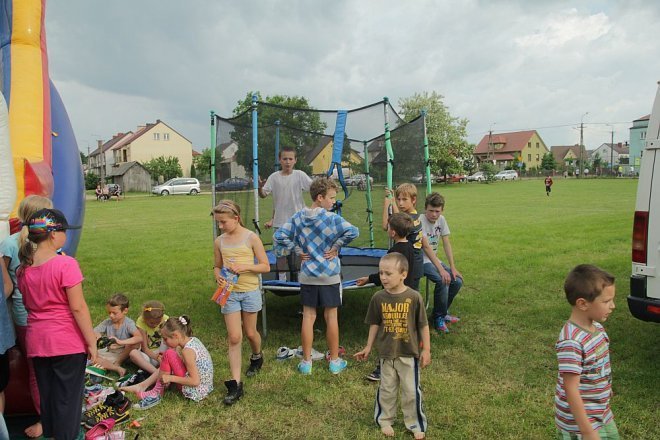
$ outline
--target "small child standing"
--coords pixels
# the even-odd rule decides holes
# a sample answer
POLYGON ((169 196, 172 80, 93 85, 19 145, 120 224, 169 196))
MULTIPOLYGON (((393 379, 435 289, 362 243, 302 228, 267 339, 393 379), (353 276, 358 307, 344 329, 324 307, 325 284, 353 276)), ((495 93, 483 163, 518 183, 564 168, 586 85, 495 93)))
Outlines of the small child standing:
POLYGON ((301 303, 303 307, 303 319, 301 331, 303 358, 297 367, 300 373, 307 375, 312 373, 312 349, 317 307, 323 307, 326 324, 326 338, 330 355, 329 369, 332 374, 338 374, 346 368, 347 362, 339 357, 339 334, 337 310, 341 303, 341 283, 339 249, 359 236, 358 229, 338 215, 329 211, 336 202, 337 184, 324 176, 313 181, 309 190, 313 201, 311 208, 305 208, 297 213, 273 235, 276 249, 285 254, 294 250, 302 259, 301 269, 299 274, 301 303))
POLYGON ((88 308, 83 295, 82 285, 83 277, 77 262, 74 258, 56 253, 66 243, 66 230, 71 228, 63 214, 56 209, 43 209, 34 213, 23 227, 28 231, 27 242, 21 244, 19 251, 21 266, 17 272, 18 283, 28 314, 27 342, 28 356, 33 362, 40 395, 41 417, 44 438, 74 439, 79 436, 86 360, 95 361, 97 352, 96 341, 88 308))
MULTIPOLYGON (((389 217, 387 230, 389 238, 393 241, 393 245, 386 253, 398 252, 403 255, 408 262, 409 267, 412 267, 414 263, 414 253, 413 248, 407 237, 410 232, 413 228, 413 222, 411 217, 405 213, 395 213, 389 217)), ((375 273, 365 277, 358 278, 355 283, 359 286, 363 286, 368 283, 372 283, 378 286, 382 286, 379 273, 375 273)), ((404 285, 412 288, 413 282, 413 271, 409 271, 404 281, 404 285)))
POLYGON ((395 420, 397 396, 401 393, 401 404, 406 428, 413 433, 415 439, 423 439, 428 426, 423 409, 419 367, 424 368, 431 363, 430 342, 430 334, 423 299, 419 293, 404 285, 408 270, 408 262, 402 254, 394 252, 384 255, 379 262, 379 273, 384 289, 373 295, 364 322, 370 326, 367 343, 363 350, 353 356, 358 360, 367 360, 375 342, 379 354, 381 369, 381 379, 376 397, 375 420, 385 436, 394 437, 394 431, 392 427, 395 420))
POLYGON ((559 367, 555 397, 555 418, 558 439, 620 439, 610 406, 611 390, 611 369, 609 351, 609 338, 600 322, 605 322, 615 307, 615 277, 593 265, 583 264, 575 267, 567 276, 564 285, 567 300, 572 307, 570 318, 563 326, 556 344, 556 348, 559 367))
POLYGON ((222 233, 214 242, 214 274, 218 283, 225 282, 221 274, 221 269, 226 268, 239 276, 225 304, 221 310, 227 328, 228 352, 231 379, 226 381, 227 393, 224 399, 226 405, 232 405, 243 396, 243 383, 241 379, 241 367, 242 359, 241 352, 243 333, 244 331, 252 350, 249 366, 245 375, 249 377, 256 375, 263 365, 263 357, 260 334, 257 329, 258 312, 262 309, 262 294, 259 288, 259 274, 269 272, 270 267, 264 247, 259 237, 253 232, 244 227, 240 215, 240 207, 232 200, 221 200, 213 210, 213 215, 222 233))
POLYGON ((142 339, 140 348, 136 348, 130 351, 129 358, 137 367, 150 374, 157 370, 159 365, 162 354, 167 348, 162 340, 162 336, 159 331, 161 327, 167 320, 170 317, 164 313, 165 308, 162 302, 154 300, 145 303, 142 308, 142 312, 136 322, 136 326, 140 334, 142 339))
POLYGON ((134 348, 138 348, 142 341, 142 337, 133 320, 127 316, 129 309, 129 299, 123 294, 119 293, 112 296, 106 303, 105 307, 109 317, 94 328, 97 339, 104 336, 112 340, 113 344, 105 349, 99 351, 97 364, 104 369, 114 371, 118 373, 120 377, 126 375, 126 370, 121 366, 128 358, 130 353, 134 348))
POLYGON ((134 393, 142 400, 134 407, 138 409, 147 409, 159 404, 165 389, 170 383, 176 384, 178 388, 186 398, 196 401, 202 401, 213 389, 213 364, 209 352, 199 339, 193 336, 190 320, 187 315, 172 317, 166 321, 161 330, 163 339, 169 348, 162 356, 159 370, 154 373, 145 381, 136 385, 121 388, 121 390, 134 393), (150 385, 155 385, 151 390, 145 391, 150 385), (181 351, 181 356, 177 353, 177 349, 181 351))

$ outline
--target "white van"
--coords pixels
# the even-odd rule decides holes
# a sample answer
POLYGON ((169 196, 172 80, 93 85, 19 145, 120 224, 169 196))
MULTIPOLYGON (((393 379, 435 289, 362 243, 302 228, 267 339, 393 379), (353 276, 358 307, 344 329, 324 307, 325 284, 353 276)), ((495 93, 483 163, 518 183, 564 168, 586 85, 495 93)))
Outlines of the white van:
POLYGON ((646 135, 645 147, 642 152, 634 219, 632 247, 632 273, 630 281, 630 295, 627 299, 629 308, 633 316, 644 321, 660 322, 660 82, 659 84, 646 135))

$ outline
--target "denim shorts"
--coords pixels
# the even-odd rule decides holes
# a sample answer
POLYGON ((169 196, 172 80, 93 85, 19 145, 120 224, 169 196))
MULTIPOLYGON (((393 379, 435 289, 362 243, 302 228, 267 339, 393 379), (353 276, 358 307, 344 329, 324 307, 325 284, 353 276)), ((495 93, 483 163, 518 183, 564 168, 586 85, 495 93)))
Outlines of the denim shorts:
POLYGON ((227 300, 226 304, 221 309, 222 314, 229 314, 241 311, 253 313, 259 312, 262 308, 262 298, 261 291, 257 289, 257 290, 245 292, 236 292, 232 291, 227 300))

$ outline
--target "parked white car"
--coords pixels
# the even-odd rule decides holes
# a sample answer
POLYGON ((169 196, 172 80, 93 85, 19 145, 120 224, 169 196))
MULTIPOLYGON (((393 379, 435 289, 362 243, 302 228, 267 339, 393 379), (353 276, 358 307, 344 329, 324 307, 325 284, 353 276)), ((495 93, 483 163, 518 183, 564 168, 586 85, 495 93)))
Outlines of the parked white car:
POLYGON ((467 177, 467 180, 470 181, 479 181, 477 182, 485 181, 486 179, 484 172, 480 171, 477 172, 467 177))
POLYGON ((200 182, 195 178, 174 178, 160 185, 154 186, 152 189, 152 194, 158 194, 164 196, 172 194, 184 194, 197 195, 200 191, 200 182))
POLYGON ((632 247, 632 271, 630 281, 630 294, 627 298, 629 309, 633 316, 644 321, 660 322, 660 143, 660 87, 659 85, 649 122, 640 166, 634 217, 632 247))
POLYGON ((496 180, 517 180, 518 178, 518 173, 514 170, 503 170, 505 171, 501 171, 494 176, 495 181, 496 180))
MULTIPOLYGON (((361 183, 366 183, 366 175, 364 174, 357 174, 345 179, 345 183, 349 186, 352 186, 357 185, 361 183)), ((373 184, 373 177, 369 176, 370 183, 373 184)))

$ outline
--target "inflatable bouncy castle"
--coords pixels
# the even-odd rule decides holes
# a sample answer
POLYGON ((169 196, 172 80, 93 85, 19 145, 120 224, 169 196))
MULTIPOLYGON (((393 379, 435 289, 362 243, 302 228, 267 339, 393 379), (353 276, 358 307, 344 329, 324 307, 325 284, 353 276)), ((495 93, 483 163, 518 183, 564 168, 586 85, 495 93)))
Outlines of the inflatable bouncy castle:
MULTIPOLYGON (((56 89, 49 78, 44 20, 45 14, 45 0, 0 0, 0 228, 0 241, 21 228, 17 218, 17 207, 23 198, 34 193, 51 198, 55 207, 63 212, 71 225, 82 225, 84 210, 84 180, 79 151, 67 113, 56 89)), ((27 367, 25 358, 16 347, 9 351, 11 378, 9 385, 5 391, 6 401, 5 414, 32 414, 34 410, 27 384, 27 367)), ((74 255, 80 238, 80 229, 67 231, 67 241, 63 250, 69 255, 74 255)))
MULTIPOLYGON (((71 225, 82 225, 84 211, 84 179, 79 151, 67 113, 56 89, 49 78, 45 28, 45 0, 0 0, 0 90, 3 98, 0 103, 0 240, 21 228, 16 217, 18 204, 25 196, 33 194, 43 195, 52 199, 55 207, 63 212, 71 225)), ((68 254, 75 255, 81 229, 68 231, 64 251, 68 254)))

